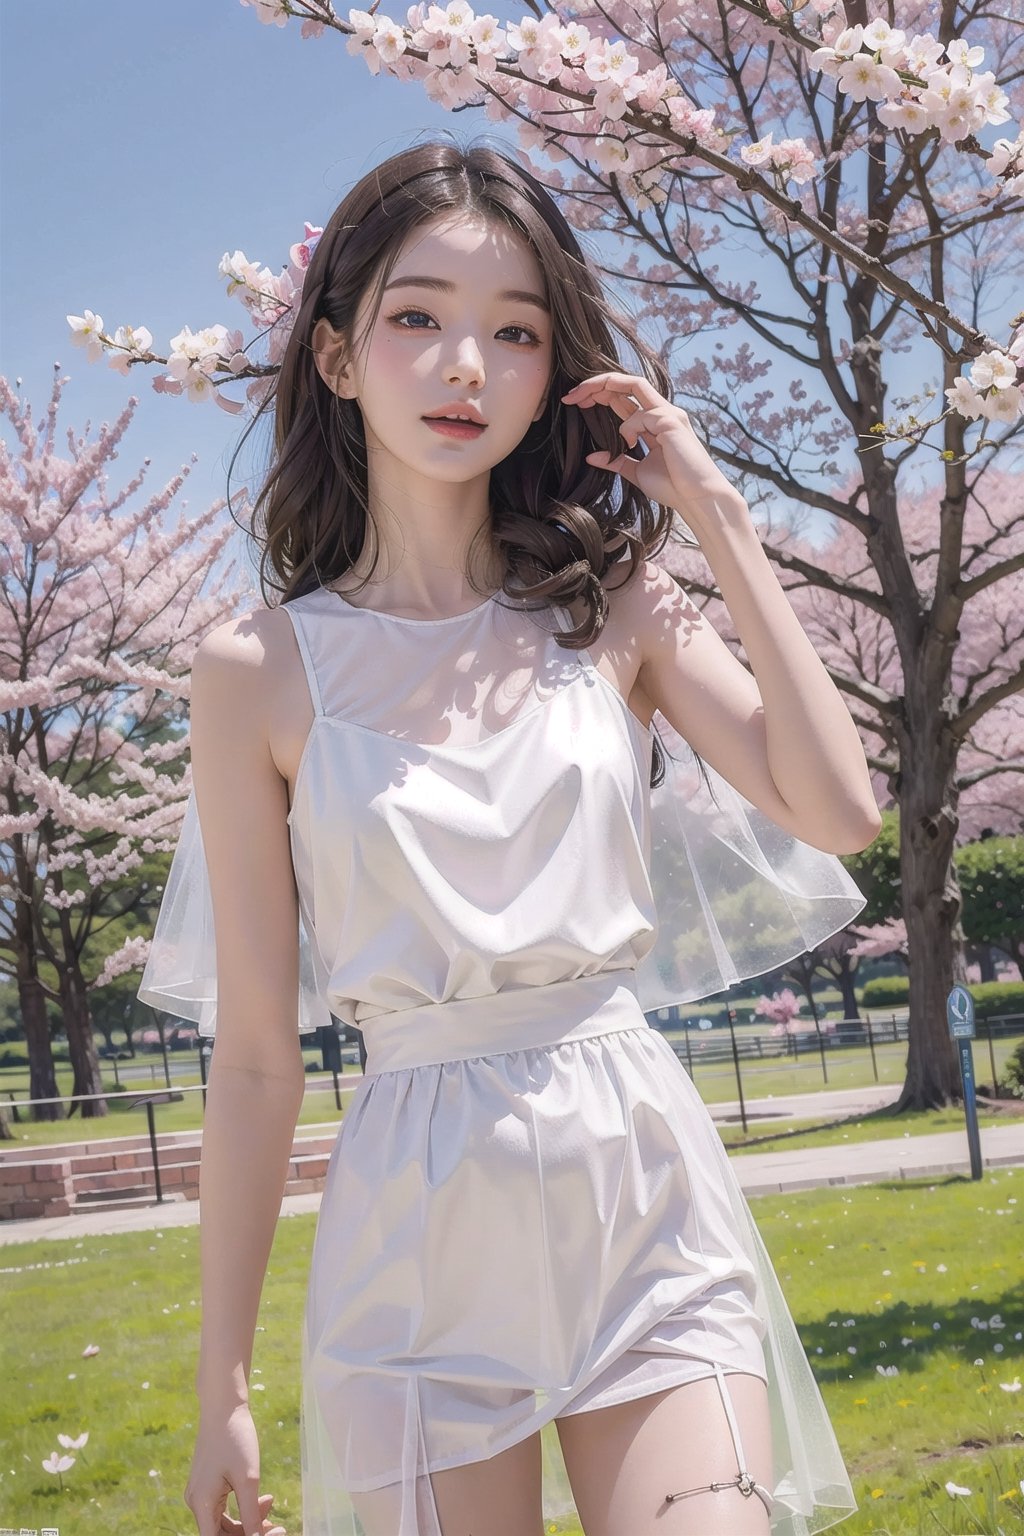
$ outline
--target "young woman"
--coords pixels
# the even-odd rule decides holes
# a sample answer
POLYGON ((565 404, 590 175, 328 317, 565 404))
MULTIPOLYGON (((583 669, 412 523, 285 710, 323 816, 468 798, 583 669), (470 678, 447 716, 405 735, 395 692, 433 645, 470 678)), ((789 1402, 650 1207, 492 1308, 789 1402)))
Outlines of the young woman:
POLYGON ((838 1446, 780 1288, 712 1121, 685 1071, 644 1008, 708 995, 808 948, 855 917, 864 900, 835 855, 867 847, 880 825, 856 728, 775 579, 742 499, 701 447, 656 358, 612 309, 564 217, 536 179, 498 151, 424 143, 381 164, 347 194, 316 244, 275 388, 275 464, 256 507, 263 561, 282 600, 219 627, 198 647, 191 690, 192 797, 139 996, 216 1026, 202 1154, 200 1418, 186 1498, 202 1536, 272 1528, 247 1391, 256 1315, 305 1084, 298 1031, 335 1017, 361 1030, 368 1058, 333 1150, 318 1220, 302 1339, 303 1536, 539 1536, 553 1514, 577 1514, 586 1536, 807 1536, 857 1508, 838 1446), (701 543, 750 659, 752 676, 656 560, 677 512, 701 543), (655 710, 690 760, 664 751, 651 726, 655 710), (539 1430, 554 1420, 561 1454, 539 1430))

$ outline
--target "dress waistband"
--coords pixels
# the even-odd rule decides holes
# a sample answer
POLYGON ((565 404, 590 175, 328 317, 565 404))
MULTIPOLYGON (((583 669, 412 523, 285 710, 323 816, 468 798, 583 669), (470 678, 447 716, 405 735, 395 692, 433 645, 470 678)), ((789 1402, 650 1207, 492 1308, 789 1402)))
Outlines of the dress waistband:
POLYGON ((380 1013, 361 1023, 367 1053, 364 1076, 425 1065, 504 1053, 649 1026, 639 1004, 636 972, 630 969, 616 969, 547 984, 508 989, 476 998, 463 998, 380 1013))

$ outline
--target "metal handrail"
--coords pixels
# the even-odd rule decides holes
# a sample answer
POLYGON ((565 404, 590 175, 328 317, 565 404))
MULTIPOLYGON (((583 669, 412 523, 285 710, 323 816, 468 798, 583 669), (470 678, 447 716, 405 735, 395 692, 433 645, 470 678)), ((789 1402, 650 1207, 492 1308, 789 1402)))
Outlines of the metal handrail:
MULTIPOLYGON (((63 1103, 72 1100, 78 1102, 101 1099, 120 1100, 127 1097, 137 1097, 141 1102, 130 1107, 140 1107, 144 1095, 171 1091, 182 1094, 205 1093, 208 1085, 202 1083, 191 1085, 172 1085, 169 1090, 166 1085, 160 1090, 148 1087, 138 1090, 138 1095, 133 1089, 121 1089, 89 1094, 76 1093, 47 1097, 17 1099, 9 1097, 0 1102, 0 1107, 5 1109, 10 1106, 23 1107, 42 1104, 63 1103)), ((326 1091, 330 1085, 324 1082, 315 1082, 311 1084, 307 1081, 307 1086, 319 1091, 326 1091)), ((353 1091, 358 1084, 354 1082, 345 1083, 342 1077, 340 1089, 343 1092, 353 1091)), ((362 1072, 358 1074, 349 1074, 350 1079, 356 1077, 362 1078, 362 1072)))

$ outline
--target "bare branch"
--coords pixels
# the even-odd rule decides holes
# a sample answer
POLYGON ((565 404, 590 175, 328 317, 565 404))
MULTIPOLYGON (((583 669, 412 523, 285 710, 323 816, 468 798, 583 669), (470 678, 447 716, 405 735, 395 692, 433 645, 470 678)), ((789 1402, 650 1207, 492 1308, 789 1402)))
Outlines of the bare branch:
POLYGON ((972 705, 958 714, 950 726, 958 740, 964 740, 980 719, 998 704, 1024 689, 1024 661, 1017 670, 977 699, 972 705))
POLYGON ((956 783, 957 789, 962 791, 986 779, 1004 772, 1011 773, 1015 772, 1024 773, 1024 759, 997 763, 986 767, 973 770, 957 776, 956 783))

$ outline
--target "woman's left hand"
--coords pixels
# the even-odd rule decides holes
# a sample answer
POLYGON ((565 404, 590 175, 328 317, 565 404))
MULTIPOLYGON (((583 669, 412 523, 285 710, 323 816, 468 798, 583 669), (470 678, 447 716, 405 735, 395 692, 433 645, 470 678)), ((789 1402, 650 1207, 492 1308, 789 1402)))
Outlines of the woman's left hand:
POLYGON ((698 510, 709 498, 724 497, 735 503, 744 499, 720 470, 695 435, 686 412, 668 401, 642 376, 609 371, 588 378, 561 397, 563 402, 582 408, 607 405, 622 419, 619 429, 629 450, 642 438, 647 451, 643 458, 632 457, 627 450, 616 456, 600 449, 585 456, 588 464, 621 475, 653 501, 670 506, 685 519, 689 511, 698 510))

